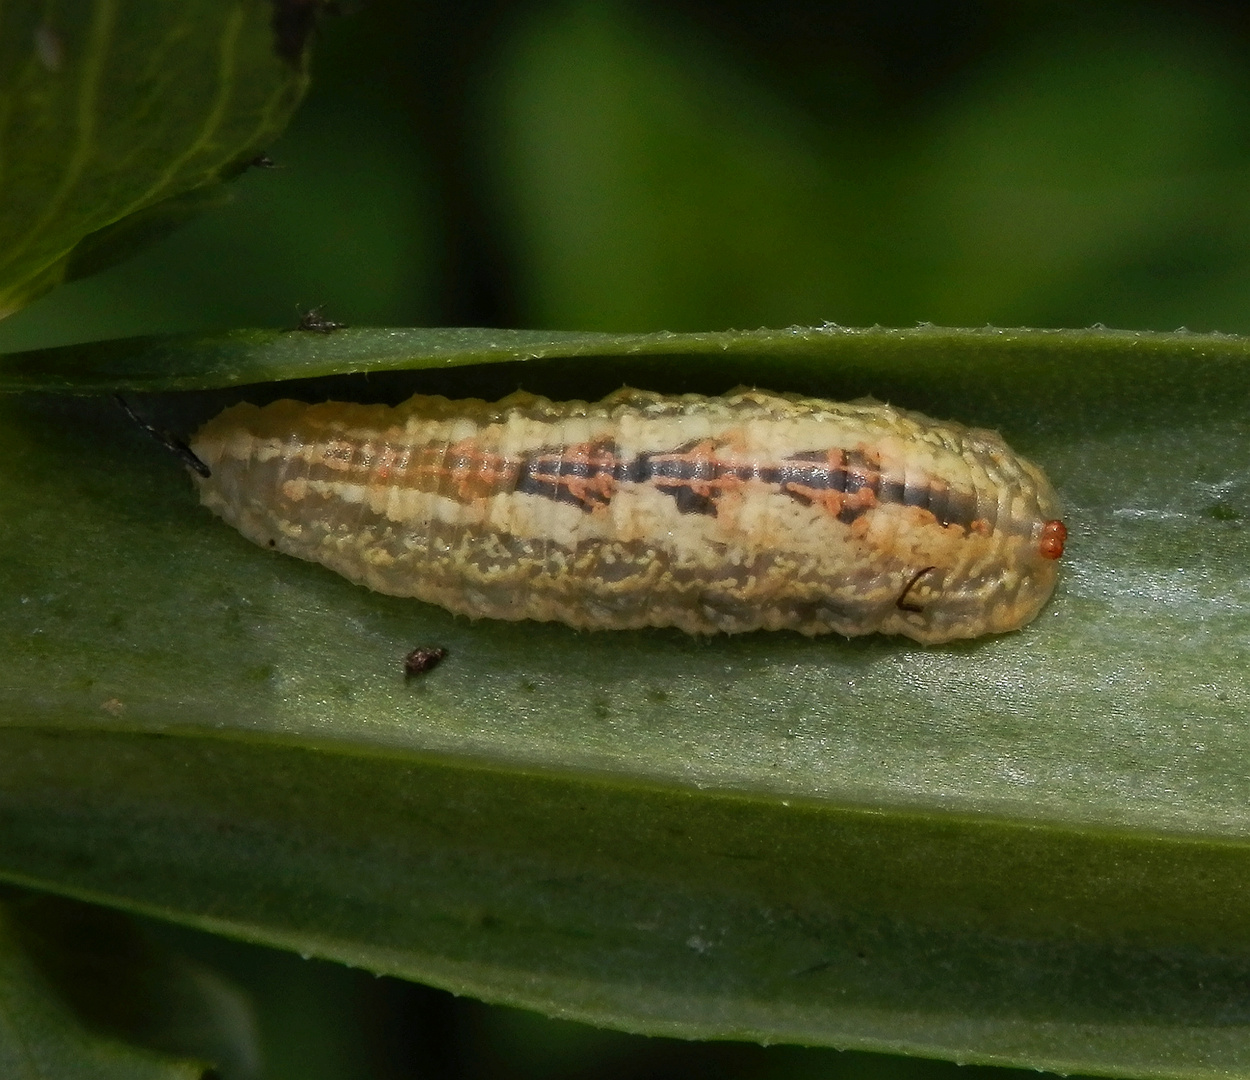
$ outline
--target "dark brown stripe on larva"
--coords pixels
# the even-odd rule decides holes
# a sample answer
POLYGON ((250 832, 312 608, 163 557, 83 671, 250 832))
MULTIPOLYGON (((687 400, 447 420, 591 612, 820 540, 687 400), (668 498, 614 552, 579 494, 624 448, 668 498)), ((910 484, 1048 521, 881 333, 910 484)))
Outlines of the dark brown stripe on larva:
POLYGON ((1050 486, 1038 469, 1012 453, 998 436, 879 405, 841 404, 744 390, 721 398, 671 398, 625 389, 596 404, 564 403, 518 394, 496 404, 418 396, 396 408, 350 404, 237 406, 203 427, 191 445, 213 474, 199 483, 204 502, 255 542, 324 564, 379 591, 425 599, 475 617, 556 619, 584 629, 674 625, 692 632, 790 628, 805 633, 901 633, 927 643, 1014 629, 1032 619, 1052 591, 1065 536, 1050 486))
POLYGON ((673 498, 679 513, 715 514, 719 495, 750 481, 773 485, 807 506, 819 501, 848 524, 875 504, 896 503, 930 509, 941 524, 970 528, 977 519, 975 503, 966 492, 961 498, 941 482, 907 486, 899 479, 882 481, 879 464, 856 452, 836 453, 836 462, 825 452, 800 455, 773 468, 724 462, 716 457, 717 447, 694 446, 622 460, 617 447, 610 442, 570 448, 546 447, 520 461, 519 468, 507 473, 500 469, 496 490, 504 490, 510 476, 515 475, 515 492, 555 499, 590 511, 608 504, 620 484, 652 484, 673 498), (845 493, 856 497, 848 500, 827 498, 845 493), (869 490, 872 496, 858 495, 869 490))

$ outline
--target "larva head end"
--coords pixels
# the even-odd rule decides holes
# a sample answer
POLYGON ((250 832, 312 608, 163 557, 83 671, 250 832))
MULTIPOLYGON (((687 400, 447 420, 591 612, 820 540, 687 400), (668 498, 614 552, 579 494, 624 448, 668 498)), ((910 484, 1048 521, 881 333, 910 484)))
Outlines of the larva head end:
POLYGON ((1039 545, 1039 553, 1043 558, 1057 560, 1063 555, 1067 532, 1066 526, 1061 520, 1056 519, 1045 522, 1042 527, 1039 545))

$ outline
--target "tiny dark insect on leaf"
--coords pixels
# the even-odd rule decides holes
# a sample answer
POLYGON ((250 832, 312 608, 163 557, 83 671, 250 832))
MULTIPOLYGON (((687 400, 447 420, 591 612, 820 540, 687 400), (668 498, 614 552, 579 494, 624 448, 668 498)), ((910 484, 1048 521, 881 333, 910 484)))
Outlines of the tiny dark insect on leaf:
POLYGON ((267 153, 260 153, 252 158, 247 162, 247 166, 251 168, 257 168, 270 170, 281 168, 267 153))
POLYGON ((347 324, 336 322, 327 318, 322 314, 323 308, 319 306, 309 310, 302 315, 296 328, 299 331, 312 332, 328 334, 336 330, 346 328, 347 324))
POLYGON ((448 656, 448 650, 442 647, 416 647, 405 658, 404 667, 405 679, 421 675, 438 666, 448 656))

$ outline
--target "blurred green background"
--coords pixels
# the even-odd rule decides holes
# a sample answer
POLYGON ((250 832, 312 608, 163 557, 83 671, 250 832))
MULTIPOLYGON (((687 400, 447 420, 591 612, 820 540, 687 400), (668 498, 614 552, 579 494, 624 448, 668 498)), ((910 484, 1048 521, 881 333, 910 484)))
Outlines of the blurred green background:
POLYGON ((1142 329, 1250 331, 1250 14, 1239 4, 821 3, 809 0, 654 3, 467 0, 453 5, 375 0, 347 17, 324 19, 315 49, 313 91, 287 134, 269 150, 281 169, 251 170, 233 184, 233 201, 108 273, 64 287, 0 325, 0 349, 166 330, 291 325, 301 307, 325 304, 332 317, 357 325, 479 325, 608 330, 690 330, 798 324, 1105 325, 1142 329))
MULTIPOLYGON (((377 0, 346 17, 325 19, 315 49, 313 91, 287 134, 269 150, 279 169, 249 171, 232 184, 232 200, 124 264, 53 292, 0 325, 0 352, 128 334, 290 325, 312 305, 351 325, 475 325, 607 330, 690 330, 820 323, 1081 326, 1250 332, 1250 19, 1244 4, 819 3, 815 1, 415 3, 377 0)), ((152 931, 227 973, 253 1000, 268 1077, 310 1080, 406 1077, 952 1077, 957 1066, 860 1054, 635 1038, 490 1007, 429 989, 155 925, 152 931)))

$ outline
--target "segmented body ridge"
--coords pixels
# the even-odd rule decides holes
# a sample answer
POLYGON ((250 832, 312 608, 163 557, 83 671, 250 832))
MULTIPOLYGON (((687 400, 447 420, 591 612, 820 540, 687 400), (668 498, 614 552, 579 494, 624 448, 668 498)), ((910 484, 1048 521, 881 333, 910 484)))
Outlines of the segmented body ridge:
POLYGON ((902 633, 926 643, 1013 629, 1032 619, 1053 589, 1062 541, 1053 491, 1040 470, 1011 451, 998 435, 874 403, 843 404, 745 389, 720 397, 669 397, 625 388, 596 403, 557 403, 521 392, 494 404, 419 395, 396 407, 342 403, 237 405, 203 427, 191 444, 213 474, 199 482, 204 503, 256 542, 323 564, 380 592, 418 597, 474 617, 557 620, 582 629, 675 626, 694 633, 788 628, 804 633, 902 633))

